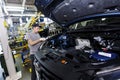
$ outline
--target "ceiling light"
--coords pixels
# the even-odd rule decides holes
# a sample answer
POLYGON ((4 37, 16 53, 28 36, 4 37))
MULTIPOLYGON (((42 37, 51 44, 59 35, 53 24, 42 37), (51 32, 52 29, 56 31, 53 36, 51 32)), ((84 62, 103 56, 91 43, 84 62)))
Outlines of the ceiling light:
POLYGON ((6 6, 6 9, 24 9, 24 7, 12 6, 6 6))
POLYGON ((35 14, 8 14, 11 16, 35 16, 35 14))
POLYGON ((17 7, 13 6, 6 6, 6 10, 9 11, 24 11, 24 7, 19 7, 15 6, 17 7))
POLYGON ((7 11, 23 11, 25 10, 17 9, 7 9, 7 11))

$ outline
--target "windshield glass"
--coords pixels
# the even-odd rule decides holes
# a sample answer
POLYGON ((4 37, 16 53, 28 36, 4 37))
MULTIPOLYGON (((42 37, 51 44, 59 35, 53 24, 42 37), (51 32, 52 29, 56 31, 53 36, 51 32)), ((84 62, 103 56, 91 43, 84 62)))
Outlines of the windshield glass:
POLYGON ((100 18, 88 20, 80 22, 78 22, 70 26, 69 29, 79 29, 84 27, 91 26, 91 27, 94 26, 100 26, 113 25, 120 25, 120 17, 109 17, 105 18, 100 18))

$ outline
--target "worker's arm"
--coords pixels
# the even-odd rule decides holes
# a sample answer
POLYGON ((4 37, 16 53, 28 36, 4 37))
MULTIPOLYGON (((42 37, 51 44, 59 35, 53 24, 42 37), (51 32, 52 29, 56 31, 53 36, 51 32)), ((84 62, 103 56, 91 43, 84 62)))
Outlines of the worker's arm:
POLYGON ((28 39, 28 43, 32 46, 40 42, 42 42, 46 40, 42 38, 39 39, 34 41, 30 39, 28 39))

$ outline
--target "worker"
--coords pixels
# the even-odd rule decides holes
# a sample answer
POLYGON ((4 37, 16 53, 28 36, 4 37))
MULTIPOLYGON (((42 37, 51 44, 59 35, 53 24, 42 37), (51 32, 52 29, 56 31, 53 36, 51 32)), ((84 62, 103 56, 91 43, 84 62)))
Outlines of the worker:
POLYGON ((40 24, 34 24, 32 27, 32 32, 30 33, 28 33, 27 37, 28 41, 28 45, 30 49, 30 53, 31 63, 32 71, 31 76, 31 80, 36 80, 36 75, 35 68, 33 64, 34 58, 34 54, 38 51, 38 47, 39 48, 41 43, 46 40, 45 38, 41 38, 38 32, 39 32, 39 31, 41 27, 41 26, 38 25, 40 24))

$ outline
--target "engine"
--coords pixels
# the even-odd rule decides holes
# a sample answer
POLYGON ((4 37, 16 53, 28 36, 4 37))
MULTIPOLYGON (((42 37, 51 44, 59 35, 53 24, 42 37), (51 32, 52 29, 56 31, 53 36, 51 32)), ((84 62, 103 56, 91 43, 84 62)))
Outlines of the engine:
POLYGON ((100 33, 102 32, 94 33, 89 33, 83 32, 85 33, 70 32, 72 33, 66 33, 55 36, 50 39, 45 43, 43 45, 39 53, 43 53, 41 54, 36 54, 35 64, 36 62, 37 64, 37 68, 39 65, 40 70, 38 70, 38 72, 41 76, 42 78, 40 79, 51 80, 109 80, 113 80, 113 77, 115 76, 116 80, 120 76, 116 70, 118 70, 119 72, 120 67, 117 65, 119 65, 120 57, 119 52, 120 54, 120 49, 119 36, 115 37, 117 36, 114 35, 119 33, 114 33, 112 32, 108 34, 109 33, 100 33), (117 75, 111 75, 114 73, 117 75), (107 76, 112 76, 110 77, 107 76))

